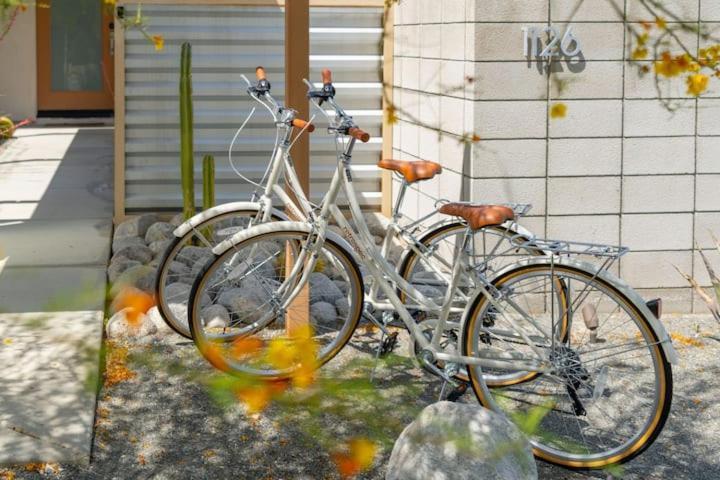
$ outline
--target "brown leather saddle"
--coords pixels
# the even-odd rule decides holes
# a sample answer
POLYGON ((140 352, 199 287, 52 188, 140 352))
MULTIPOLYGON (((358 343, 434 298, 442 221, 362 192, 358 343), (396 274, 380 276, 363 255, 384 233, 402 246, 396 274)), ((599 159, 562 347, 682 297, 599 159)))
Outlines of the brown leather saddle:
POLYGON ((440 213, 459 217, 466 220, 471 229, 479 229, 488 226, 493 226, 500 225, 509 220, 513 220, 515 217, 514 211, 510 208, 506 206, 496 205, 475 205, 464 203, 445 203, 439 210, 440 213))
POLYGON ((383 159, 378 162, 378 167, 389 170, 395 171, 402 175, 408 183, 413 183, 417 181, 430 179, 442 172, 442 166, 437 163, 423 160, 415 161, 408 161, 388 159, 383 159))

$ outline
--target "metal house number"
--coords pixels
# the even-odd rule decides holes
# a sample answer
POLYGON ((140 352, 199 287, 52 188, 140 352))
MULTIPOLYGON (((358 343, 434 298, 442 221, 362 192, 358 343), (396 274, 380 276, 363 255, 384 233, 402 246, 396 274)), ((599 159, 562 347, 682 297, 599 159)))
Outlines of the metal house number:
POLYGON ((573 33, 572 26, 569 25, 562 36, 555 26, 547 26, 542 28, 534 27, 522 27, 523 37, 523 50, 524 56, 532 58, 536 57, 547 59, 560 56, 573 57, 577 55, 581 52, 581 45, 579 40, 573 33), (548 33, 546 45, 542 40, 541 35, 548 33), (539 47, 544 47, 541 51, 539 47))

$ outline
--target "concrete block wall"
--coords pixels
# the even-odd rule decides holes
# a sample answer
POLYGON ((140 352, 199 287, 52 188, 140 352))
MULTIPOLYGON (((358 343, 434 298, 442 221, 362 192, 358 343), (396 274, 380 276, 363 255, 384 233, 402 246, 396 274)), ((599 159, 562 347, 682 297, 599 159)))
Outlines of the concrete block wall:
MULTIPOLYGON (((394 128, 394 153, 397 158, 435 160, 443 164, 444 174, 420 185, 408 196, 407 213, 415 216, 432 210, 435 198, 489 202, 529 202, 535 206, 523 223, 540 236, 625 245, 633 250, 620 264, 620 275, 647 297, 663 296, 667 312, 703 312, 704 307, 672 265, 695 276, 705 286, 709 282, 694 244, 699 244, 720 269, 720 257, 713 247, 709 229, 720 237, 720 82, 714 79, 712 88, 698 100, 687 96, 682 80, 672 89, 682 107, 671 114, 659 103, 651 74, 642 78, 626 60, 630 50, 621 12, 632 22, 648 20, 637 0, 585 0, 572 19, 573 30, 582 43, 584 60, 578 63, 555 63, 555 75, 549 76, 542 66, 523 57, 521 27, 555 25, 563 32, 578 1, 563 0, 402 0, 396 5, 394 99, 403 112, 394 128), (549 108, 558 101, 568 106, 566 119, 549 119, 549 108), (460 143, 456 137, 476 133, 482 140, 474 144, 460 143)), ((669 0, 663 3, 685 21, 704 23, 714 31, 720 30, 720 9, 716 0, 669 0)), ((686 34, 685 43, 693 47, 703 44, 696 34, 686 34)))

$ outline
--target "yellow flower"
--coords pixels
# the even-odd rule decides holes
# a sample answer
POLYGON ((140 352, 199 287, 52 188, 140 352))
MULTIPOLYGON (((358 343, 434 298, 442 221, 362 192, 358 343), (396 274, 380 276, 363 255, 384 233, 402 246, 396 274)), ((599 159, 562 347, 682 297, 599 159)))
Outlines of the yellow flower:
POLYGON ((155 48, 156 51, 162 51, 164 48, 164 39, 162 35, 153 35, 152 38, 155 48))
POLYGON ((649 37, 649 33, 646 32, 638 36, 637 41, 637 42, 639 46, 645 46, 647 41, 649 37))
POLYGON ((646 58, 648 54, 648 52, 647 48, 638 46, 638 47, 633 50, 632 55, 632 59, 635 60, 640 60, 646 58))
POLYGON ((659 29, 665 29, 667 28, 667 24, 664 18, 660 17, 656 17, 655 22, 655 23, 659 29))
POLYGON ((556 103, 552 105, 550 112, 550 117, 554 119, 562 118, 566 117, 567 110, 567 106, 562 103, 556 103))
POLYGON ((397 123, 398 119, 396 108, 392 105, 387 107, 386 111, 387 119, 388 124, 392 125, 397 123))
POLYGON ((11 338, 7 338, 3 339, 3 344, 7 346, 8 346, 12 345, 13 341, 11 338))
POLYGON ((107 5, 114 6, 116 4, 116 0, 104 0, 104 4, 107 5))
POLYGON ((709 78, 707 75, 696 73, 688 76, 686 81, 688 89, 687 93, 694 96, 699 96, 706 90, 708 86, 709 78))

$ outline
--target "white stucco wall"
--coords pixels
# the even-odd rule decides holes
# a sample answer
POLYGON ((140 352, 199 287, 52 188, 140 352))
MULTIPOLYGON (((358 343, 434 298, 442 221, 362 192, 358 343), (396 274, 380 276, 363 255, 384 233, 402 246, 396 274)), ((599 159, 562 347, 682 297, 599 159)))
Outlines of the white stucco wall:
POLYGON ((27 11, 19 13, 12 28, 0 44, 0 114, 10 115, 13 119, 18 120, 35 117, 37 112, 36 53, 36 45, 35 8, 28 8, 27 11))
MULTIPOLYGON (((720 236, 720 83, 714 78, 713 87, 699 99, 690 98, 680 89, 681 108, 672 115, 659 104, 650 74, 642 80, 626 61, 624 20, 606 0, 586 0, 573 19, 574 30, 582 42, 585 61, 581 71, 571 71, 564 62, 559 77, 570 81, 561 93, 549 77, 523 56, 521 27, 555 25, 563 29, 576 0, 401 0, 396 11, 394 99, 406 113, 394 128, 395 157, 428 159, 441 162, 445 172, 409 195, 408 210, 411 215, 431 210, 433 197, 484 202, 529 202, 535 206, 523 223, 539 235, 573 240, 622 244, 634 250, 620 262, 620 275, 647 297, 662 296, 667 311, 703 311, 704 307, 672 265, 694 275, 705 286, 709 281, 694 245, 698 243, 720 269, 720 257, 712 244, 708 229, 720 236), (483 140, 469 146, 419 125, 412 117, 450 134, 477 133, 483 140), (558 101, 566 104, 569 110, 565 119, 548 119, 549 107, 558 101), (475 79, 469 86, 464 77, 475 79)), ((667 4, 687 22, 704 22, 713 31, 720 29, 720 7, 717 0, 667 0, 667 4)), ((633 21, 644 20, 634 0, 612 0, 633 21)), ((703 44, 695 35, 687 34, 689 45, 703 44)))

